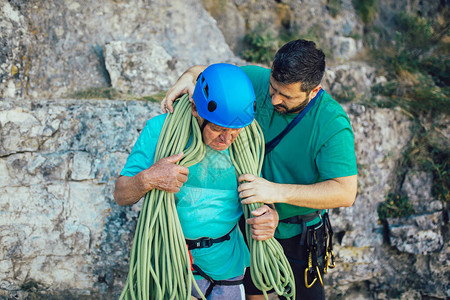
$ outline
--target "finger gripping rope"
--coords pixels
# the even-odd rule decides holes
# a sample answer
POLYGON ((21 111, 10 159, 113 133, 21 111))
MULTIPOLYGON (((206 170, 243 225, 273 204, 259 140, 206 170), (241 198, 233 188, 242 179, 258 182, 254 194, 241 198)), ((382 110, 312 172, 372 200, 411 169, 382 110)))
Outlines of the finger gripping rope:
MULTIPOLYGON (((205 299, 194 279, 190 266, 190 260, 185 240, 176 210, 174 194, 155 189, 146 194, 139 217, 130 256, 129 272, 125 286, 120 296, 120 300, 169 299, 190 300, 193 284, 200 296, 205 299)), ((202 160, 205 154, 205 147, 202 141, 202 135, 196 119, 192 116, 188 95, 184 95, 174 106, 174 114, 167 114, 158 142, 155 155, 155 161, 184 151, 184 156, 177 164, 188 167, 202 160), (185 149, 190 137, 192 137, 190 146, 185 149)), ((267 291, 273 288, 279 295, 283 295, 289 299, 295 295, 292 271, 278 242, 272 238, 263 242, 255 241, 251 238, 249 226, 246 224, 247 239, 250 246, 252 275, 255 285, 263 291, 267 300, 267 291)), ((232 145, 230 153, 238 175, 248 173, 256 175, 260 174, 262 164, 264 144, 260 129, 255 120, 251 125, 243 129, 238 137, 232 145)), ((244 214, 246 219, 250 216, 250 212, 261 204, 244 205, 244 214)))

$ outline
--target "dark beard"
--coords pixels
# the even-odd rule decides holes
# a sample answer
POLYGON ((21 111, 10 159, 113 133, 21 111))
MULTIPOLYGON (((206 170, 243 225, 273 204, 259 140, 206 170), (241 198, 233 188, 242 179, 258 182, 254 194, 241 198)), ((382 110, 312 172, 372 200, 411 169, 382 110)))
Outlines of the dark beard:
POLYGON ((299 113, 306 107, 309 102, 309 100, 306 100, 297 106, 290 109, 288 109, 285 105, 281 104, 274 106, 274 108, 278 113, 283 114, 290 114, 299 113), (279 110, 276 108, 281 108, 284 110, 279 110))

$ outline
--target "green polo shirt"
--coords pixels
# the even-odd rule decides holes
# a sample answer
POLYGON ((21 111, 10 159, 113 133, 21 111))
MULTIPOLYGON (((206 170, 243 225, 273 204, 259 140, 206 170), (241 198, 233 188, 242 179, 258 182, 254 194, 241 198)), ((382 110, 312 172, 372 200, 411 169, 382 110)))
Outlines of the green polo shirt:
MULTIPOLYGON (((333 99, 327 92, 323 91, 316 101, 314 105, 298 124, 289 132, 273 150, 265 156, 262 172, 264 178, 273 182, 287 184, 313 184, 334 178, 355 175, 357 171, 354 144, 354 137, 349 118, 338 102, 333 99)), ((281 114, 274 110, 269 93, 269 87, 270 69, 254 66, 242 67, 252 82, 255 91, 257 104, 255 117, 262 129, 267 143, 277 136, 298 114, 281 114)), ((303 215, 315 212, 315 209, 284 204, 275 204, 280 220, 298 215, 303 215)), ((297 224, 288 224, 280 222, 275 233, 276 238, 289 238, 302 232, 301 226, 297 224)))

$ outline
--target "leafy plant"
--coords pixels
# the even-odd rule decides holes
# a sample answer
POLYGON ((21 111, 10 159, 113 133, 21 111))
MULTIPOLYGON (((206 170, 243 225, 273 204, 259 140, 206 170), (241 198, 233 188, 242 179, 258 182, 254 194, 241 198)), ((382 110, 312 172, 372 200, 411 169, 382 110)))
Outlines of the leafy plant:
POLYGON ((274 55, 279 47, 279 43, 275 36, 275 34, 262 26, 258 26, 255 30, 245 35, 244 40, 248 48, 242 52, 241 56, 246 60, 252 62, 265 64, 270 65, 274 55))
POLYGON ((413 138, 410 146, 405 155, 405 164, 410 166, 415 165, 419 165, 424 170, 433 174, 433 180, 432 193, 435 198, 445 203, 446 202, 450 201, 450 195, 449 191, 450 187, 450 149, 442 141, 443 136, 439 129, 435 125, 431 125, 430 128, 426 129, 419 124, 416 124, 416 134, 413 138))
POLYGON ((415 213, 414 209, 410 203, 408 197, 404 195, 398 194, 388 194, 386 201, 380 204, 377 210, 380 221, 386 221, 387 218, 393 218, 409 216, 415 213))
MULTIPOLYGON (((450 201, 449 191, 450 185, 450 168, 449 164, 450 156, 450 150, 447 143, 442 140, 446 138, 439 128, 439 122, 434 122, 440 118, 446 119, 450 114, 450 89, 449 68, 450 64, 449 49, 449 24, 443 25, 432 23, 421 17, 403 13, 395 16, 396 33, 395 40, 386 42, 383 46, 375 49, 372 53, 378 65, 383 66, 388 82, 372 87, 372 93, 383 97, 376 97, 375 104, 382 107, 400 107, 414 120, 413 137, 405 153, 400 169, 416 167, 433 174, 433 184, 432 189, 433 197, 444 202, 450 201)), ((410 207, 405 196, 392 192, 380 206, 378 210, 380 220, 384 220, 388 217, 400 217, 413 213, 412 207, 410 207)))
POLYGON ((342 9, 342 5, 341 0, 327 0, 327 8, 329 12, 332 17, 336 17, 340 12, 342 9))
POLYGON ((374 57, 380 65, 384 66, 389 77, 389 82, 373 87, 373 93, 387 97, 386 101, 388 105, 400 106, 410 113, 415 116, 432 113, 442 112, 448 115, 450 111, 450 103, 449 74, 450 58, 448 54, 449 42, 444 38, 448 32, 448 27, 442 27, 435 30, 430 22, 423 18, 402 13, 395 16, 396 32, 395 44, 386 44, 381 48, 372 51, 374 57))
POLYGON ((416 74, 410 74, 411 81, 407 82, 403 82, 395 79, 381 84, 376 85, 371 89, 374 94, 385 96, 380 100, 374 101, 378 106, 391 108, 394 107, 400 107, 413 116, 432 115, 439 113, 450 114, 450 87, 440 87, 436 85, 431 76, 418 73, 416 74))
MULTIPOLYGON (((270 65, 275 54, 281 46, 288 42, 301 38, 307 40, 311 40, 315 42, 318 48, 321 48, 320 41, 321 34, 318 26, 313 26, 309 28, 307 33, 303 34, 299 34, 300 29, 296 27, 288 28, 281 28, 279 32, 275 32, 266 26, 264 25, 259 25, 252 31, 244 36, 244 41, 246 45, 246 49, 241 52, 241 57, 249 62, 267 64, 265 65, 270 65)), ((325 53, 327 55, 326 49, 322 49, 325 53)))
POLYGON ((377 6, 376 5, 376 0, 353 0, 353 5, 357 13, 365 24, 371 24, 375 18, 377 6))

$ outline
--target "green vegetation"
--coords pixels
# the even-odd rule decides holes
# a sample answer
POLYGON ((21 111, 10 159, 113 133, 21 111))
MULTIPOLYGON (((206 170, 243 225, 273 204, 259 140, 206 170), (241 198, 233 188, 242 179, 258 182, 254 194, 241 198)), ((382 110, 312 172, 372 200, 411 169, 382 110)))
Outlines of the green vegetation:
POLYGON ((28 292, 33 292, 38 290, 42 288, 42 284, 34 280, 28 279, 26 279, 21 285, 21 289, 28 292))
POLYGON ((330 14, 333 18, 337 16, 340 12, 342 9, 342 5, 341 0, 327 0, 327 8, 330 14))
POLYGON ((119 99, 123 96, 118 91, 112 88, 106 87, 108 88, 102 87, 98 88, 88 88, 84 90, 73 92, 68 94, 66 98, 83 99, 119 99))
POLYGON ((136 100, 156 102, 159 103, 164 97, 167 91, 162 91, 152 95, 146 96, 138 96, 129 94, 125 94, 120 92, 113 88, 109 87, 100 87, 98 88, 90 88, 80 91, 73 92, 68 94, 65 98, 82 99, 111 99, 132 100, 136 100))
POLYGON ((449 70, 450 62, 449 52, 450 44, 444 37, 448 36, 449 25, 442 27, 437 24, 433 27, 428 21, 423 18, 400 13, 395 19, 397 28, 395 43, 387 43, 381 47, 372 51, 374 57, 379 65, 383 65, 388 76, 388 82, 374 87, 373 92, 386 97, 385 102, 379 102, 378 104, 386 107, 399 106, 415 116, 439 112, 450 114, 450 103, 449 99, 450 93, 450 74, 449 70))
POLYGON ((242 52, 241 55, 245 60, 252 62, 265 64, 270 65, 275 54, 281 44, 274 33, 260 25, 256 29, 249 33, 244 36, 244 41, 247 45, 247 49, 242 52))
POLYGON ((377 4, 376 0, 353 0, 353 5, 357 13, 365 24, 371 24, 373 21, 376 14, 377 4))
POLYGON ((165 97, 166 93, 166 91, 162 91, 155 94, 149 96, 145 96, 139 97, 135 100, 142 100, 149 101, 153 102, 160 103, 163 98, 165 97))
POLYGON ((405 153, 403 165, 410 167, 416 165, 420 166, 424 171, 431 172, 433 175, 433 180, 432 193, 435 198, 445 203, 450 201, 450 195, 449 191, 450 187, 450 164, 450 150, 443 140, 443 136, 438 127, 433 124, 428 128, 417 122, 414 129, 416 133, 411 142, 409 147, 405 153))
MULTIPOLYGON (((414 136, 404 155, 404 160, 400 168, 404 170, 413 167, 419 168, 433 174, 433 184, 432 191, 434 197, 444 202, 450 201, 449 190, 450 184, 449 171, 450 150, 447 143, 443 142, 446 138, 440 129, 439 119, 450 117, 450 74, 449 69, 450 61, 449 24, 445 21, 441 23, 436 21, 432 23, 423 18, 402 13, 395 16, 396 32, 394 43, 390 40, 372 51, 376 64, 383 67, 387 82, 373 87, 372 91, 374 95, 380 95, 371 103, 381 107, 399 107, 414 120, 413 132, 414 136)), ((381 205, 378 211, 381 221, 387 217, 404 216, 414 213, 408 205, 407 199, 399 194, 389 195, 387 200, 381 205)))
POLYGON ((336 94, 336 99, 339 99, 340 104, 341 103, 345 103, 350 102, 354 100, 356 96, 354 90, 353 92, 353 88, 350 86, 342 86, 342 88, 340 92, 336 94))
POLYGON ((402 217, 411 215, 415 213, 414 209, 406 196, 397 194, 388 194, 386 201, 381 204, 378 208, 378 213, 380 221, 384 222, 387 218, 391 218, 402 217))
MULTIPOLYGON (((278 49, 287 42, 301 38, 314 41, 320 49, 320 33, 318 33, 319 27, 315 26, 311 27, 307 33, 303 35, 298 34, 298 28, 289 28, 291 29, 282 28, 279 32, 275 32, 269 29, 269 27, 265 25, 259 25, 252 31, 244 36, 244 41, 246 45, 246 50, 243 51, 240 56, 244 59, 250 62, 271 65, 274 56, 278 49)), ((325 53, 327 55, 326 49, 322 49, 325 53)))

